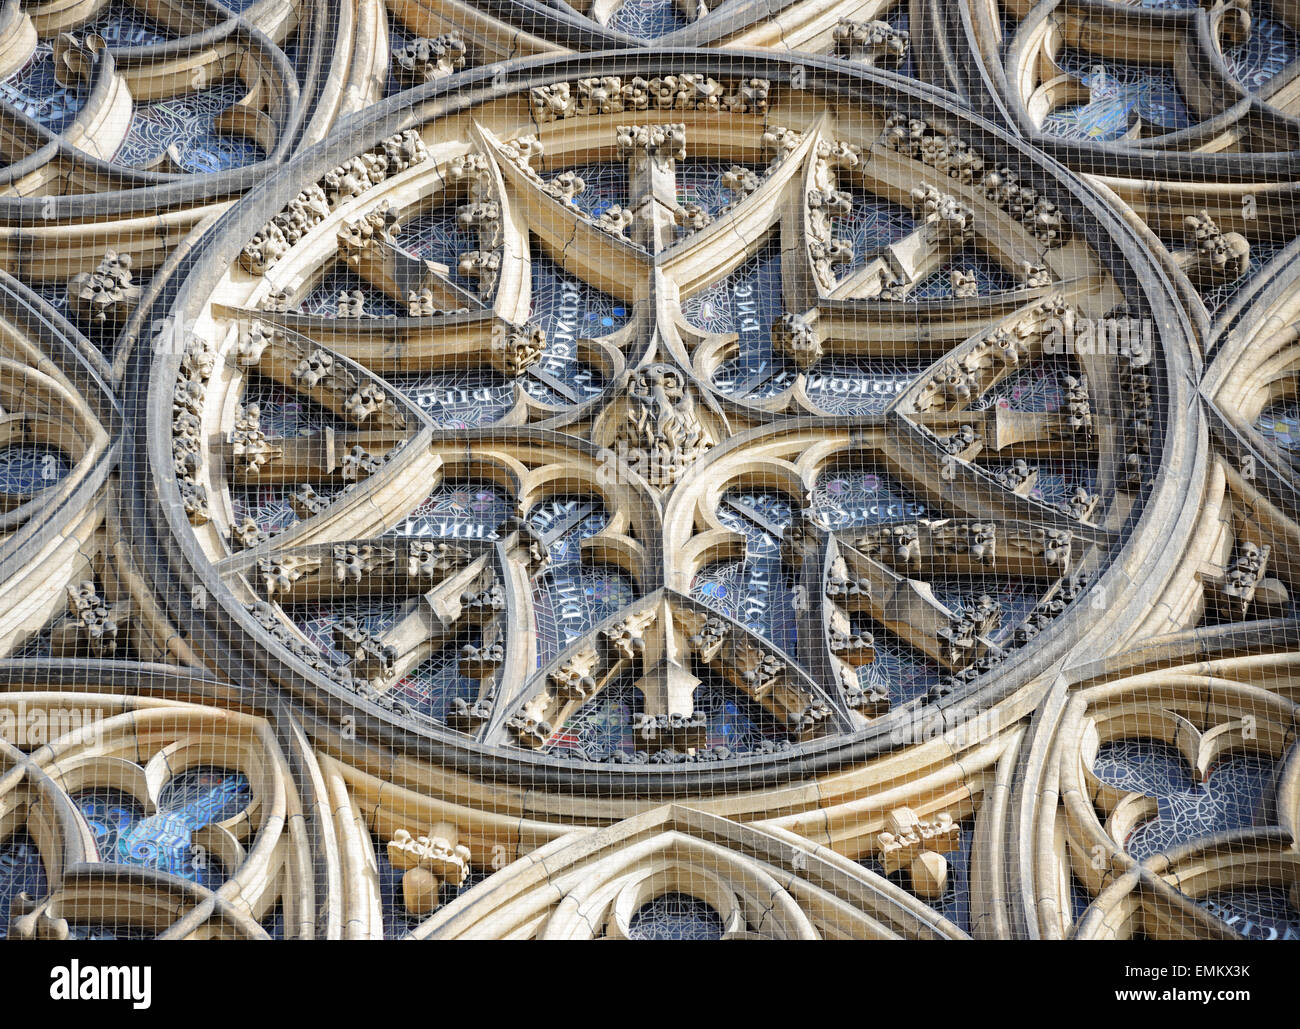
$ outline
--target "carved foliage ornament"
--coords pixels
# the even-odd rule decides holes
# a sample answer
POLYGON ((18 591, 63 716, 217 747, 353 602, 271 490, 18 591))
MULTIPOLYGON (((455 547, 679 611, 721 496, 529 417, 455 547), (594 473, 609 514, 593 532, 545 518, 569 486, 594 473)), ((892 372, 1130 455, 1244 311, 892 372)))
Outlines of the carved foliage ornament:
POLYGON ((405 45, 393 51, 393 68, 404 82, 411 84, 427 83, 452 74, 464 68, 466 61, 466 46, 459 33, 454 31, 431 38, 419 37, 408 40, 405 45))
POLYGON ((726 85, 705 74, 689 73, 681 75, 652 78, 608 76, 582 79, 533 88, 530 93, 530 103, 535 121, 542 123, 570 117, 615 114, 656 110, 693 110, 763 115, 766 111, 771 86, 769 80, 754 78, 731 81, 726 85))
POLYGON ((379 146, 352 158, 328 172, 323 179, 304 190, 285 208, 257 232, 241 252, 239 264, 252 274, 261 275, 338 206, 386 180, 389 176, 399 173, 427 159, 428 151, 418 132, 408 129, 385 140, 379 146))
POLYGON ((635 370, 629 378, 626 393, 628 400, 625 417, 614 437, 614 446, 619 459, 654 485, 664 487, 673 485, 689 466, 713 445, 699 419, 689 385, 683 373, 671 365, 656 364, 635 370))

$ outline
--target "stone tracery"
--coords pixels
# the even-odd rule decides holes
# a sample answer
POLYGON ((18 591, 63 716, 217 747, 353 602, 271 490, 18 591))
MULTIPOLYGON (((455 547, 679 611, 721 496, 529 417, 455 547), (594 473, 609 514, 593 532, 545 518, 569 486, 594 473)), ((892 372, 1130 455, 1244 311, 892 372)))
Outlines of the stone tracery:
MULTIPOLYGON (((888 2, 823 15, 784 3, 778 30, 717 6, 665 12, 637 0, 570 10, 518 0, 536 35, 498 18, 460 36, 439 6, 375 5, 394 36, 362 34, 339 96, 299 96, 283 61, 292 37, 320 48, 318 8, 303 3, 276 25, 255 4, 195 51, 215 69, 257 29, 257 79, 214 122, 216 132, 257 142, 263 171, 196 172, 175 155, 123 176, 122 206, 101 220, 81 198, 105 190, 112 140, 84 134, 91 106, 8 158, 0 223, 16 226, 49 198, 36 238, 77 244, 37 259, 15 242, 3 284, 0 425, 55 475, 5 494, 0 556, 39 555, 34 571, 6 578, 2 711, 61 711, 60 656, 88 663, 105 709, 90 719, 113 737, 123 711, 220 724, 234 689, 255 683, 283 705, 239 714, 240 768, 193 763, 250 801, 242 815, 193 814, 225 877, 153 868, 158 910, 209 911, 198 923, 152 917, 120 931, 180 935, 654 935, 692 921, 720 936, 1219 935, 1262 924, 1232 889, 1293 890, 1289 627, 1293 633, 1294 463, 1285 443, 1296 319, 1283 229, 1293 190, 1261 159, 1248 210, 1236 184, 1217 185, 1234 159, 1294 151, 1288 87, 1228 58, 1259 27, 1232 4, 1166 15, 1124 8, 1113 17, 1175 61, 1186 110, 1162 123, 1137 113, 1108 144, 1075 132, 1123 82, 1071 63, 1083 15, 1047 2, 973 13, 967 58, 936 58, 935 19, 904 26, 888 2), (271 812, 295 797, 326 830, 349 887, 325 897, 304 881, 277 893, 256 858, 271 812), (1286 766, 1264 808, 1201 827, 1180 822, 1174 781, 1140 779, 1151 753, 1208 781, 1286 766), (976 63, 1006 116, 996 132, 901 76, 957 87, 976 63), (993 840, 1011 793, 1025 801, 1036 857, 1021 869, 993 840), (699 47, 688 64, 601 56, 629 34, 699 47), (588 54, 512 63, 488 95, 456 90, 474 67, 563 47, 588 54), (149 697, 127 703, 111 684, 133 661, 171 663, 149 697), (1208 672, 1190 665, 1207 631, 1234 686, 1202 704, 1208 672), (649 877, 617 863, 620 847, 660 854, 668 837, 687 841, 649 877), (726 46, 773 46, 842 58, 808 67, 786 57, 733 59, 726 46), (561 895, 536 919, 542 884, 519 857, 545 853, 561 895), (818 780, 816 802, 774 802, 795 769, 818 780), (129 227, 151 190, 166 229, 149 241, 129 227), (57 543, 38 539, 37 502, 58 494, 57 543), (608 860, 597 883, 583 841, 599 823, 608 860), (410 90, 400 116, 364 110, 386 92, 410 90), (328 805, 286 769, 306 764, 334 796, 328 805), (1029 752, 1059 754, 1012 783, 1010 767, 1029 752), (1085 179, 1040 162, 1025 138, 1062 159, 1085 179), (716 790, 730 768, 744 768, 744 789, 716 790), (561 783, 573 807, 535 802, 561 783), (1183 71, 1210 68, 1198 93, 1183 71)), ((50 57, 67 95, 132 108, 171 90, 167 44, 211 26, 178 18, 140 48, 7 5, 0 12, 0 71, 50 57)), ((11 935, 77 935, 100 885, 80 794, 112 779, 92 755, 78 781, 45 782, 44 756, 7 732, 4 763, 59 812, 64 865, 12 909, 11 935)), ((147 755, 128 777, 140 812, 121 832, 169 812, 147 755)), ((27 811, 27 835, 51 831, 27 811)))

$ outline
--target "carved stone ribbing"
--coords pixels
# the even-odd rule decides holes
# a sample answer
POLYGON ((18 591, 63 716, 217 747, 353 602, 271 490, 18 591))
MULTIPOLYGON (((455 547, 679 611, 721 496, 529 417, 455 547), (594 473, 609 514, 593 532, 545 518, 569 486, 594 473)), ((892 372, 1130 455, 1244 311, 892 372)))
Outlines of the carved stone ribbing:
POLYGON ((76 586, 66 587, 68 613, 77 625, 80 644, 93 656, 99 658, 112 658, 118 649, 119 625, 110 608, 101 598, 93 581, 85 581, 76 586))
POLYGON ((355 618, 347 617, 334 626, 332 631, 335 645, 345 656, 355 677, 372 682, 387 680, 394 676, 397 653, 395 646, 386 645, 355 618))
POLYGON ((400 227, 398 214, 385 200, 379 207, 356 219, 345 223, 336 235, 337 253, 346 266, 355 270, 359 269, 364 258, 377 242, 395 243, 400 227))
POLYGON ((620 157, 625 159, 642 154, 651 160, 663 164, 673 161, 684 160, 686 156, 686 135, 684 123, 639 125, 619 125, 616 130, 616 144, 620 157))
POLYGON ((188 341, 180 363, 173 391, 172 450, 178 488, 187 518, 194 526, 206 524, 211 518, 206 487, 199 480, 203 465, 202 430, 203 405, 208 381, 215 367, 216 355, 204 340, 196 336, 188 341))

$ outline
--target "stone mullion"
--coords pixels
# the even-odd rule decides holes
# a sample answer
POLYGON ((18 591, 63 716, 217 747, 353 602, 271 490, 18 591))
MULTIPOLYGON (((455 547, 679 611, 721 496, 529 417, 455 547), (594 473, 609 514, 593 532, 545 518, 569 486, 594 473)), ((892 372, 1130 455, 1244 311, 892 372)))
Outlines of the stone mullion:
MULTIPOLYGON (((813 152, 816 136, 811 132, 806 135, 790 134, 790 149, 784 149, 778 139, 768 143, 766 148, 777 152, 776 162, 759 180, 755 188, 747 192, 728 210, 721 213, 704 228, 688 235, 656 258, 657 266, 676 284, 682 296, 690 296, 719 283, 752 253, 774 226, 784 232, 782 248, 791 250, 791 261, 807 261, 797 254, 803 232, 796 217, 809 154, 813 152), (789 218, 789 226, 782 225, 789 218)), ((801 284, 803 292, 814 295, 810 287, 801 284)))
POLYGON ((926 583, 904 576, 849 546, 840 547, 841 563, 829 575, 825 586, 828 596, 833 596, 847 612, 866 615, 915 648, 951 670, 963 667, 994 648, 981 633, 976 634, 964 651, 956 651, 945 641, 945 636, 959 620, 959 616, 935 598, 926 583))
POLYGON ((501 283, 494 308, 502 318, 522 325, 531 302, 528 271, 530 264, 529 233, 535 234, 563 268, 594 287, 629 303, 644 297, 647 256, 621 235, 584 216, 571 201, 580 182, 564 182, 564 174, 548 182, 531 165, 542 152, 542 145, 534 136, 503 142, 480 127, 490 174, 499 185, 501 223, 504 242, 501 283), (520 252, 524 278, 516 286, 514 276, 516 250, 520 252))
POLYGON ((1038 457, 1076 457, 1082 455, 1094 460, 1099 452, 1100 426, 1089 434, 1074 432, 1070 425, 1070 416, 1064 412, 1026 412, 995 407, 983 410, 967 410, 955 412, 926 412, 909 415, 909 420, 942 436, 964 426, 971 427, 982 444, 984 454, 1032 459, 1038 457))
POLYGON ((881 439, 881 451, 887 462, 940 510, 960 512, 970 517, 994 521, 1025 522, 1068 531, 1087 541, 1108 545, 1114 535, 1109 531, 1080 521, 1043 503, 1006 488, 1000 488, 990 474, 976 468, 968 459, 943 452, 921 428, 898 416, 893 422, 895 428, 881 439))
POLYGON ((660 625, 667 612, 661 595, 636 602, 581 639, 570 645, 540 673, 532 676, 517 690, 503 695, 483 738, 488 742, 501 742, 512 737, 515 744, 538 750, 574 713, 633 668, 647 668, 650 654, 661 653, 651 634, 664 631, 660 625))
MULTIPOLYGON (((389 430, 340 432, 327 427, 322 433, 305 437, 278 438, 271 441, 279 453, 258 469, 234 465, 235 442, 224 444, 228 482, 247 484, 289 484, 310 483, 317 485, 324 481, 341 478, 345 483, 349 479, 344 459, 359 447, 368 455, 381 457, 402 444, 406 437, 389 430)), ((367 476, 355 476, 353 482, 367 476)))
POLYGON ((475 593, 475 587, 487 579, 492 579, 492 555, 485 554, 458 570, 420 597, 414 610, 376 638, 379 647, 393 647, 391 666, 385 672, 383 684, 376 684, 383 688, 400 681, 464 630, 475 619, 464 598, 475 593))
POLYGON ((975 576, 998 575, 1054 583, 1080 562, 1086 547, 1067 530, 1050 529, 1030 523, 1011 523, 958 518, 946 519, 913 518, 835 530, 835 536, 851 547, 902 574, 927 578, 946 575, 975 576))
POLYGON ((514 550, 518 559, 510 560, 511 549, 508 541, 498 545, 498 563, 503 569, 502 588, 505 592, 505 612, 485 628, 483 646, 474 654, 461 653, 461 674, 477 675, 481 681, 475 704, 466 706, 462 716, 453 723, 463 731, 475 735, 482 741, 492 742, 500 735, 505 721, 523 697, 524 691, 537 669, 536 615, 533 603, 533 574, 540 574, 541 566, 526 559, 520 551, 514 550), (491 648, 496 633, 500 635, 501 652, 499 663, 481 660, 491 648))
POLYGON ((657 254, 671 246, 675 238, 677 209, 676 158, 685 154, 684 126, 647 125, 619 127, 619 151, 626 158, 628 174, 628 194, 633 216, 632 228, 634 241, 651 254, 657 254), (643 133, 646 138, 625 142, 623 136, 628 131, 643 133), (672 138, 674 128, 681 131, 681 149, 674 149, 675 142, 672 138), (662 130, 669 138, 659 143, 653 142, 657 130, 662 130))
POLYGON ((509 324, 523 325, 531 306, 531 257, 527 226, 512 203, 503 173, 507 161, 500 156, 500 144, 488 130, 475 123, 472 134, 479 150, 465 156, 455 170, 468 181, 469 199, 475 203, 497 203, 499 216, 497 225, 477 224, 480 250, 460 255, 461 274, 477 274, 486 287, 486 275, 492 275, 494 288, 480 289, 484 301, 490 296, 494 312, 509 324), (474 253, 498 256, 499 266, 495 273, 484 273, 466 264, 474 253), (499 244, 489 250, 482 249, 489 243, 499 244))

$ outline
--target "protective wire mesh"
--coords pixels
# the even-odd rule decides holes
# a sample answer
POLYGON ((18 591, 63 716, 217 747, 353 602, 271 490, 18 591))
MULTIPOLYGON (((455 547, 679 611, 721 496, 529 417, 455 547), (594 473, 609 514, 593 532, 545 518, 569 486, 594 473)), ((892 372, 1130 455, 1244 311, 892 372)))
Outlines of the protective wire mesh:
POLYGON ((80 4, 0 1, 0 936, 28 938, 1295 938, 1300 932, 1297 584, 1300 580, 1300 221, 1300 5, 1293 0, 718 0, 95 0, 80 4))

